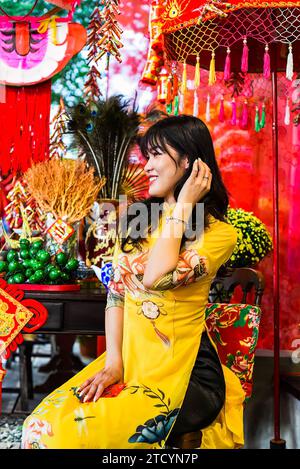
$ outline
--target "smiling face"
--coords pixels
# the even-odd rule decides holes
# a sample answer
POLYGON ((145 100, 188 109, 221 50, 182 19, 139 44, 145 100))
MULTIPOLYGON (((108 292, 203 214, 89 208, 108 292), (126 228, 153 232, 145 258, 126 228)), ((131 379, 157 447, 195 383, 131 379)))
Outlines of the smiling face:
POLYGON ((186 172, 189 165, 187 157, 180 158, 177 152, 170 146, 166 143, 167 152, 158 147, 151 148, 148 153, 148 160, 144 168, 146 173, 149 178, 149 196, 162 198, 169 203, 175 202, 174 194, 174 190, 178 182, 186 172))

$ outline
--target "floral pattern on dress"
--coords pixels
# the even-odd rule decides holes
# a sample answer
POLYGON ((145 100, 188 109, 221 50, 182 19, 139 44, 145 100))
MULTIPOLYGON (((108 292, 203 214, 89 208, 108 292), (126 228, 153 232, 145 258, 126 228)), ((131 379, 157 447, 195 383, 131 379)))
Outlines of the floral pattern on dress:
POLYGON ((143 285, 143 278, 149 254, 149 248, 135 254, 128 254, 120 252, 117 258, 117 265, 113 266, 111 279, 108 284, 109 294, 108 292, 107 306, 123 306, 125 290, 126 288, 134 298, 148 297, 151 298, 154 296, 164 297, 163 291, 177 288, 195 282, 208 275, 209 271, 208 261, 207 257, 199 255, 196 249, 186 249, 179 255, 178 264, 174 270, 164 275, 154 283, 150 290, 143 285))
POLYGON ((131 394, 136 394, 139 390, 143 390, 143 394, 152 399, 155 399, 159 401, 154 407, 164 409, 159 414, 140 425, 136 428, 136 432, 128 439, 128 443, 146 443, 150 444, 157 443, 162 447, 162 442, 165 441, 180 410, 180 408, 170 409, 171 402, 170 398, 166 401, 164 392, 157 387, 157 393, 149 387, 144 385, 138 386, 130 386, 125 390, 132 389, 131 394))
POLYGON ((32 415, 37 415, 41 416, 47 413, 48 413, 52 406, 56 407, 57 408, 61 407, 67 398, 66 391, 58 389, 54 391, 42 401, 42 404, 37 407, 32 413, 32 415))
POLYGON ((196 250, 190 249, 185 249, 179 256, 178 264, 174 270, 166 274, 156 281, 152 287, 153 290, 165 290, 174 289, 198 281, 202 278, 207 276, 209 271, 208 264, 208 259, 204 256, 200 256, 196 250))
POLYGON ((208 275, 209 270, 208 265, 208 259, 204 256, 200 256, 196 250, 190 249, 184 250, 179 256, 178 263, 175 269, 163 276, 155 282, 151 289, 147 289, 142 283, 145 269, 149 254, 149 250, 148 249, 133 257, 123 254, 119 255, 119 267, 121 276, 125 286, 130 292, 135 297, 139 296, 139 291, 153 296, 153 291, 159 294, 159 291, 172 289, 195 282, 208 275))
MULTIPOLYGON (((123 283, 133 297, 138 298, 142 295, 145 297, 153 297, 153 292, 145 287, 142 283, 146 264, 148 259, 149 251, 148 249, 136 255, 128 255, 121 253, 119 256, 119 267, 123 283)), ((162 296, 164 295, 158 292, 156 296, 162 296)))
POLYGON ((137 314, 143 314, 143 316, 150 320, 151 323, 157 336, 161 339, 165 346, 170 347, 170 342, 169 338, 156 327, 155 320, 161 315, 167 315, 167 311, 166 313, 162 308, 163 304, 162 302, 159 306, 158 304, 151 301, 144 301, 140 303, 136 303, 137 306, 142 308, 138 309, 137 310, 137 314))
POLYGON ((122 280, 120 271, 118 267, 112 267, 112 274, 107 286, 108 290, 107 298, 106 309, 110 307, 115 306, 123 307, 124 305, 125 289, 122 280))
POLYGON ((43 435, 53 436, 52 426, 51 423, 45 420, 42 420, 36 417, 31 417, 31 416, 26 419, 23 429, 22 444, 22 449, 47 449, 47 447, 43 441, 43 435))

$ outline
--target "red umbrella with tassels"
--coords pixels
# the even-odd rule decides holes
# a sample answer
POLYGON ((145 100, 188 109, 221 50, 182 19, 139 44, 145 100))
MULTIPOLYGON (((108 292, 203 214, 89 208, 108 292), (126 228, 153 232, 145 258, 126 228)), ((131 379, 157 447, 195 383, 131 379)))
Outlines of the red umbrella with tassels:
MULTIPOLYGON (((230 77, 231 72, 254 73, 262 73, 266 79, 272 78, 272 92, 273 110, 272 114, 273 152, 273 219, 274 223, 273 286, 274 314, 274 437, 270 443, 270 448, 285 448, 285 441, 280 436, 280 303, 279 276, 279 246, 278 161, 278 146, 277 71, 285 71, 287 79, 292 80, 294 72, 300 70, 300 1, 261 1, 251 0, 243 1, 233 0, 226 2, 219 0, 204 1, 200 0, 153 0, 151 6, 150 33, 150 46, 147 63, 143 73, 142 81, 154 84, 157 79, 164 60, 183 63, 183 75, 186 64, 209 69, 209 84, 215 83, 215 70, 224 71, 224 79, 230 77)), ((163 79, 167 80, 167 74, 163 79)))

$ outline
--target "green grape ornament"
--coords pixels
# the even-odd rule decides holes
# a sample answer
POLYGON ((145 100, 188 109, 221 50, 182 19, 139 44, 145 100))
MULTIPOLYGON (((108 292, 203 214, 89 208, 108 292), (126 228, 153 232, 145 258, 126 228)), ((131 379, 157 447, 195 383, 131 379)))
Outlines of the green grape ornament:
POLYGON ((10 262, 18 260, 18 252, 14 250, 10 250, 7 254, 7 260, 10 264, 10 262))
POLYGON ((65 266, 65 269, 70 272, 71 272, 77 269, 79 264, 78 260, 74 258, 71 258, 67 263, 65 266))
POLYGON ((64 267, 66 264, 68 260, 67 256, 64 252, 60 252, 55 256, 56 262, 59 266, 60 266, 64 267))
POLYGON ((9 271, 8 270, 8 263, 5 261, 0 261, 0 273, 5 272, 9 271))

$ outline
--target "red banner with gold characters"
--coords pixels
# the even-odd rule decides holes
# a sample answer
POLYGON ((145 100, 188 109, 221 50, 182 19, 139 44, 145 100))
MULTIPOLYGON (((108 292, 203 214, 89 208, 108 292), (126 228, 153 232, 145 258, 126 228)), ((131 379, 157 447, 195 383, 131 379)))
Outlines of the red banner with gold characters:
POLYGON ((12 296, 6 291, 0 287, 0 356, 5 352, 8 346, 17 336, 33 315, 33 313, 19 302, 17 299, 12 296))
POLYGON ((42 304, 35 300, 31 299, 24 299, 24 292, 14 285, 9 285, 4 279, 0 278, 0 371, 1 369, 1 358, 8 358, 11 352, 16 350, 18 345, 23 342, 22 331, 29 333, 39 329, 46 322, 48 315, 47 309, 42 304))

